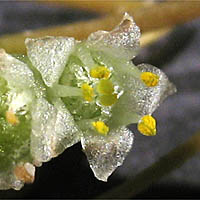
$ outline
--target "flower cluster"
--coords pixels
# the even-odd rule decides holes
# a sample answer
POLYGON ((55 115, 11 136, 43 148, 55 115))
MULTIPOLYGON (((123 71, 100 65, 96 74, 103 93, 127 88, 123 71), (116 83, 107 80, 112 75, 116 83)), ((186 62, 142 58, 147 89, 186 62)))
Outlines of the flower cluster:
POLYGON ((153 66, 146 64, 134 65, 131 60, 135 57, 139 49, 140 31, 130 16, 126 12, 121 23, 111 32, 99 31, 93 33, 84 41, 77 41, 73 38, 65 37, 48 37, 33 39, 26 39, 27 56, 11 56, 3 50, 0 51, 0 159, 0 189, 6 189, 11 188, 20 189, 24 183, 33 182, 34 178, 35 166, 38 166, 63 152, 67 148, 80 141, 94 174, 99 180, 106 181, 113 171, 122 164, 133 143, 134 135, 126 126, 132 123, 137 123, 139 132, 148 136, 156 135, 156 120, 151 116, 157 106, 169 95, 175 92, 175 88, 162 71, 153 66))

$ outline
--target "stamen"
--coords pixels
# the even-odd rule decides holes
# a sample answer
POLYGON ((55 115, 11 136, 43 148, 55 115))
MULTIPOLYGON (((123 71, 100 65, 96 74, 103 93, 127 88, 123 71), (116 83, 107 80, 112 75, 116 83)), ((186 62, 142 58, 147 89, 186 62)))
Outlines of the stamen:
POLYGON ((139 132, 143 134, 144 135, 148 136, 152 136, 156 135, 156 121, 153 117, 149 115, 144 115, 146 116, 142 117, 138 124, 137 129, 138 127, 139 132))
POLYGON ((103 95, 99 97, 99 98, 101 105, 106 106, 110 106, 116 103, 117 101, 117 94, 113 94, 109 95, 103 95))
POLYGON ((98 66, 90 70, 90 75, 91 77, 100 79, 105 78, 105 79, 109 78, 110 74, 110 70, 106 67, 104 66, 98 66))
POLYGON ((97 86, 97 90, 99 94, 104 95, 111 95, 114 91, 114 87, 111 81, 106 79, 101 79, 103 80, 100 80, 98 85, 97 86))
POLYGON ((93 88, 86 83, 84 83, 81 88, 83 93, 83 97, 86 101, 91 102, 92 101, 94 96, 94 92, 93 88))
POLYGON ((153 73, 149 72, 142 72, 140 77, 143 82, 144 82, 146 86, 151 87, 157 86, 159 81, 159 76, 153 73))
POLYGON ((6 118, 7 122, 13 125, 15 125, 19 124, 19 120, 17 116, 11 111, 6 111, 6 118))
POLYGON ((105 125, 106 124, 102 121, 98 121, 96 122, 92 122, 93 127, 97 130, 96 131, 103 135, 107 135, 107 134, 109 131, 109 127, 105 125))

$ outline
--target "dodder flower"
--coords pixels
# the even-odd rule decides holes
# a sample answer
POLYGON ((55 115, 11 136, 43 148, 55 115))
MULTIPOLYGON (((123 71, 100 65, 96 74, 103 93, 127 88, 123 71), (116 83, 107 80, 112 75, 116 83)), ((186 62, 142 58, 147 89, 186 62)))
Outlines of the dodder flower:
MULTIPOLYGON (((7 106, 1 111, 7 124, 6 129, 10 126, 27 131, 27 137, 19 137, 21 142, 31 144, 22 149, 28 151, 27 158, 11 158, 15 161, 10 163, 8 172, 2 168, 2 174, 13 172, 9 181, 0 174, 0 188, 12 188, 19 189, 23 183, 32 181, 30 174, 34 177, 34 165, 38 166, 56 156, 67 148, 80 141, 95 176, 100 180, 106 181, 113 171, 122 164, 133 143, 134 135, 126 126, 131 123, 138 123, 138 129, 143 135, 151 136, 156 134, 156 122, 152 115, 157 106, 169 95, 175 92, 175 88, 162 71, 153 66, 146 64, 135 66, 131 61, 137 54, 139 46, 140 31, 130 16, 126 13, 121 23, 111 32, 99 31, 91 34, 86 41, 77 41, 73 38, 59 37, 47 37, 35 39, 26 39, 27 57, 21 57, 15 58, 5 53, 0 54, 0 67, 1 77, 8 82, 5 101, 7 106), (28 123, 27 127, 19 128, 21 123, 28 123), (1 183, 6 182, 5 187, 1 183), (26 108, 24 113, 22 108, 26 108), (30 177, 27 181, 25 177, 30 177), (15 185, 20 182, 20 186, 15 185)), ((12 149, 15 154, 16 147, 14 145, 12 149)), ((17 154, 22 155, 24 151, 17 154)))

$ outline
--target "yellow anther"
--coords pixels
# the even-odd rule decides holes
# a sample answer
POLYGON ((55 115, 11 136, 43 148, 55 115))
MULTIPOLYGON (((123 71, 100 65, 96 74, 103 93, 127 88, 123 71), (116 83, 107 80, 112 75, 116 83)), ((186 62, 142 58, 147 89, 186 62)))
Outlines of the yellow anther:
POLYGON ((141 134, 142 133, 144 135, 148 136, 152 136, 156 135, 156 121, 153 117, 149 115, 145 115, 144 118, 143 116, 139 122, 137 127, 141 134))
POLYGON ((109 95, 103 95, 99 97, 99 98, 101 105, 106 106, 110 106, 116 103, 117 99, 117 94, 113 94, 109 95))
POLYGON ((140 77, 143 82, 144 82, 146 86, 151 87, 157 86, 159 81, 159 76, 153 73, 149 72, 142 72, 140 77))
POLYGON ((94 92, 93 88, 86 83, 84 83, 84 85, 83 83, 81 87, 83 94, 83 96, 85 100, 91 102, 92 101, 94 96, 94 92))
POLYGON ((17 116, 11 111, 6 111, 6 118, 7 122, 13 125, 15 125, 19 124, 19 120, 17 116))
POLYGON ((97 86, 97 90, 99 94, 104 95, 111 95, 114 91, 114 87, 111 81, 107 79, 104 79, 100 80, 98 85, 97 86))
POLYGON ((109 127, 105 125, 106 124, 102 121, 95 121, 97 122, 92 122, 93 127, 95 128, 97 132, 103 135, 107 135, 107 134, 109 131, 109 127))
POLYGON ((110 74, 110 70, 106 67, 104 66, 98 66, 90 70, 90 75, 91 77, 100 79, 105 78, 105 79, 109 78, 110 74))

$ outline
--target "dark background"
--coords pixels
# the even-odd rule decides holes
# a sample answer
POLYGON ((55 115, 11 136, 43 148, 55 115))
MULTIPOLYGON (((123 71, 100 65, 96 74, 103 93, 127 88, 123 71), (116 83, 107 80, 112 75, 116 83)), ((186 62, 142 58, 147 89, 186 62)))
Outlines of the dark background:
MULTIPOLYGON (((122 166, 117 169, 109 179, 107 183, 99 181, 94 177, 79 143, 68 149, 61 155, 37 169, 35 182, 31 185, 27 185, 20 191, 9 190, 7 191, 0 191, 0 198, 92 198, 99 194, 122 182, 127 178, 135 175, 143 169, 149 166, 175 147, 185 141, 200 128, 200 18, 185 24, 177 27, 169 34, 155 43, 142 50, 136 59, 134 59, 134 63, 147 63, 152 64, 164 70, 172 82, 177 86, 178 92, 174 95, 169 97, 156 111, 153 115, 157 118, 158 128, 158 134, 154 137, 145 137, 137 132, 135 125, 130 125, 131 130, 135 133, 135 141, 132 149, 122 166)), ((0 36, 8 33, 12 33, 54 25, 65 24, 80 20, 86 20, 99 16, 95 13, 90 13, 76 9, 53 7, 46 5, 25 2, 7 1, 0 1, 0 36)), ((198 154, 178 169, 169 174, 147 190, 137 196, 137 198, 196 198, 200 197, 200 154, 198 154)))

